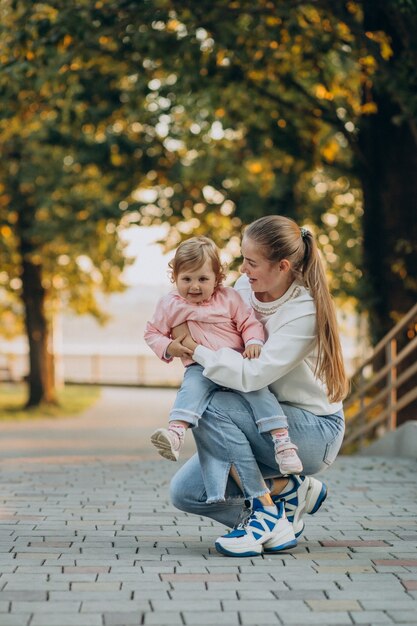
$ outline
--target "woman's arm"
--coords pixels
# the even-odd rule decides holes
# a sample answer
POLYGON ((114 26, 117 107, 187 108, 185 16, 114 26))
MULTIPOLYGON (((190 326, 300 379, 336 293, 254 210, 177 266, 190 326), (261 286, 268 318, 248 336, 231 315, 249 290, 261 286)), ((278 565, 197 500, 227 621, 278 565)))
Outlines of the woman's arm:
POLYGON ((306 315, 282 326, 270 335, 258 359, 244 359, 240 353, 228 348, 223 348, 215 352, 203 346, 194 347, 193 359, 204 367, 204 375, 218 384, 244 392, 255 391, 271 384, 285 375, 300 363, 313 351, 316 341, 316 333, 315 328, 316 320, 315 315, 306 315))

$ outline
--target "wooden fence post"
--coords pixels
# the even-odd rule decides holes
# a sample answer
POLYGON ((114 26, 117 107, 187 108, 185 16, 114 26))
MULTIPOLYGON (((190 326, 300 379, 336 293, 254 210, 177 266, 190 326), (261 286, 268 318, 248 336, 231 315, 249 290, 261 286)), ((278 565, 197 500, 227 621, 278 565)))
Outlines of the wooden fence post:
MULTIPOLYGON (((363 369, 361 369, 359 376, 359 388, 360 392, 359 403, 360 404, 359 409, 359 422, 364 422, 366 419, 365 396, 365 394, 363 390, 365 382, 363 369)), ((365 441, 365 435, 361 434, 359 438, 358 446, 360 450, 364 447, 365 441)))
POLYGON ((395 408, 397 401, 397 366, 392 365, 397 356, 397 340, 394 338, 387 343, 386 350, 386 356, 387 364, 390 364, 390 368, 387 375, 388 397, 388 402, 389 412, 387 420, 387 425, 389 430, 395 430, 397 426, 397 411, 395 408))

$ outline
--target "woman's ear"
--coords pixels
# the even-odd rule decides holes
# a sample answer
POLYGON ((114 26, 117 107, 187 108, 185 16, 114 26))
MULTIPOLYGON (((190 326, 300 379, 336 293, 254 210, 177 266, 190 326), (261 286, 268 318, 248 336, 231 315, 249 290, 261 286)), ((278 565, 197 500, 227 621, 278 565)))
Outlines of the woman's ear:
POLYGON ((286 259, 282 259, 279 263, 279 270, 286 273, 290 271, 291 269, 291 263, 286 259))

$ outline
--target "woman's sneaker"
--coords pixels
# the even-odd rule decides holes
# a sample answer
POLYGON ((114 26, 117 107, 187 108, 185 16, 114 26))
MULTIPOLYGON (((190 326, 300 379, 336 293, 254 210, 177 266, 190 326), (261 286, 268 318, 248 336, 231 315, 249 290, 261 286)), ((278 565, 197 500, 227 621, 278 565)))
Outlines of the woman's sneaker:
POLYGON ((246 522, 216 540, 215 545, 217 551, 228 556, 243 557, 260 555, 264 551, 269 553, 278 552, 290 548, 295 547, 297 543, 292 526, 286 518, 283 502, 276 503, 277 510, 276 514, 266 511, 259 499, 254 498, 252 512, 246 522))
POLYGON ((278 501, 283 501, 287 518, 292 524, 296 538, 300 536, 304 529, 303 515, 306 513, 313 514, 317 512, 327 497, 327 489, 326 485, 317 479, 309 476, 292 476, 289 480, 292 484, 289 490, 271 497, 276 505, 278 501))

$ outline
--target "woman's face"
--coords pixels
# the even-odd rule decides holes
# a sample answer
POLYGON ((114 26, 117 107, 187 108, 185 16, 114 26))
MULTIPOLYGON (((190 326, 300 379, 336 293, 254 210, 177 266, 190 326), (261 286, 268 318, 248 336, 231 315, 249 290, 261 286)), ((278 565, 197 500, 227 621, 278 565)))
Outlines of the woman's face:
POLYGON ((249 280, 252 290, 257 294, 264 294, 268 296, 272 299, 276 299, 282 296, 291 284, 293 279, 291 274, 289 261, 285 260, 279 261, 276 263, 272 263, 264 257, 257 244, 247 237, 243 237, 241 248, 243 258, 243 262, 240 268, 241 272, 246 274, 249 280))

